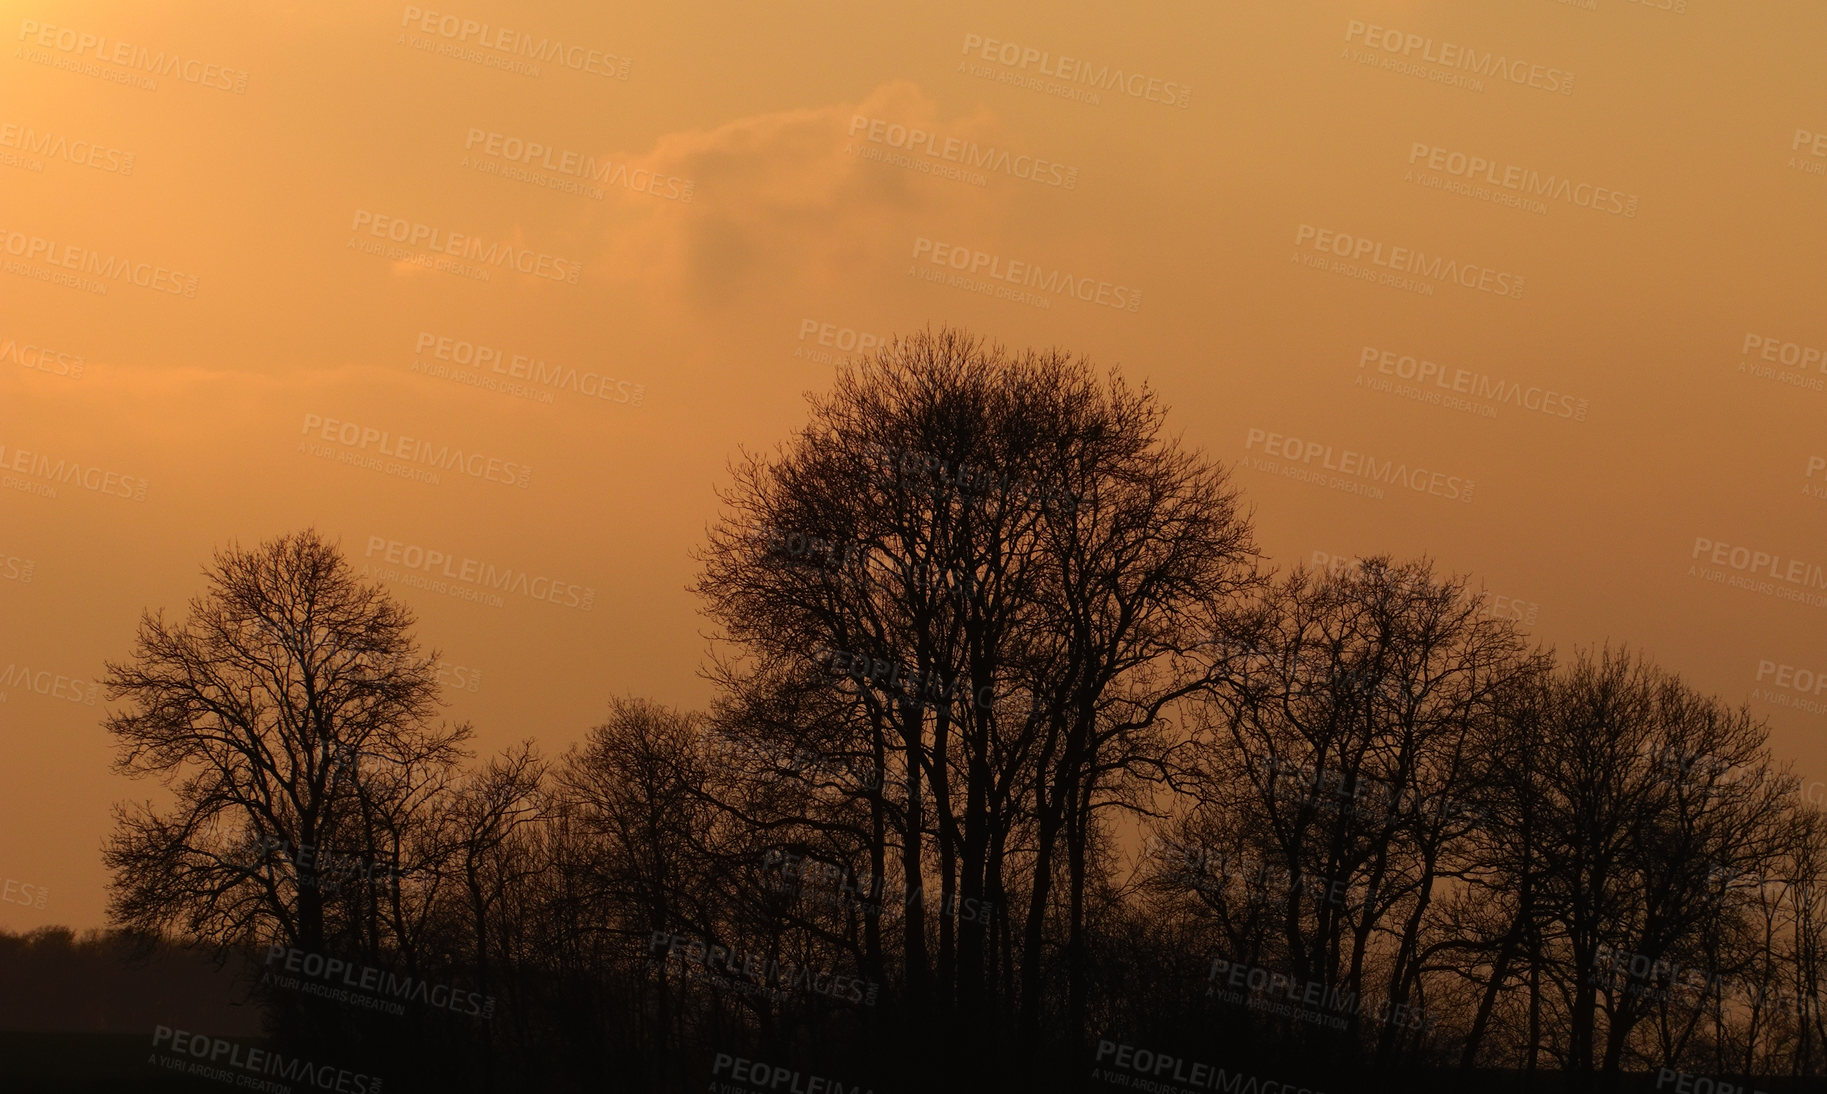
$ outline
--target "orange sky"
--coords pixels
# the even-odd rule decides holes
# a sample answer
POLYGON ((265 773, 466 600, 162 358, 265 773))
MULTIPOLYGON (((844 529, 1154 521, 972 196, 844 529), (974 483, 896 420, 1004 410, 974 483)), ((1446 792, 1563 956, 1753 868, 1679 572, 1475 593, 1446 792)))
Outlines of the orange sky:
POLYGON ((0 6, 0 678, 0 875, 48 898, 0 901, 0 928, 101 924, 109 803, 151 791, 107 773, 112 753, 85 686, 128 650, 142 608, 182 609, 211 550, 315 523, 358 559, 397 571, 429 552, 544 576, 549 594, 482 603, 393 581, 450 663, 450 707, 490 749, 529 734, 559 752, 623 693, 701 705, 705 622, 685 588, 730 455, 784 439, 845 349, 868 337, 950 321, 1018 345, 1069 346, 1156 384, 1186 439, 1237 467, 1271 556, 1426 551, 1511 599, 1550 645, 1628 639, 1701 686, 1772 716, 1779 751, 1827 778, 1812 673, 1827 672, 1826 609, 1778 594, 1827 595, 1827 330, 1818 311, 1827 216, 1827 71, 1818 63, 1827 10, 1814 2, 1551 0, 1180 4, 1141 12, 1114 5, 769 3, 380 5, 19 2, 0 6), (422 456, 463 451, 437 482, 384 469, 422 456), (1724 583, 1756 570, 1769 593, 1724 583))

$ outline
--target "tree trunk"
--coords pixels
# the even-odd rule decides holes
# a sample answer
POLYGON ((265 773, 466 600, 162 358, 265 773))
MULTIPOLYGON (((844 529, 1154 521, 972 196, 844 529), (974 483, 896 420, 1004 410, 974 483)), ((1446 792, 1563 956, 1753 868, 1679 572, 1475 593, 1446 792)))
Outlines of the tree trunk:
POLYGON ((1486 1033, 1490 1017, 1522 937, 1525 912, 1519 910, 1511 926, 1499 943, 1498 951, 1493 960, 1492 972, 1478 1007, 1461 1056, 1460 1069, 1462 1075, 1468 1075, 1474 1067, 1478 1050, 1486 1033))

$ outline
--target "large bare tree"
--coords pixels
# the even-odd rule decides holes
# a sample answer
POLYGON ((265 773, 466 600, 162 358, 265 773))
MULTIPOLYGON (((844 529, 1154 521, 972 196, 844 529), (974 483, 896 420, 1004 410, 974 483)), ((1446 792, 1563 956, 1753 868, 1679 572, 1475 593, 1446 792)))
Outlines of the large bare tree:
POLYGON ((1074 1030, 1084 1010, 1084 909, 1099 810, 1138 802, 1131 783, 1160 776, 1169 742, 1159 729, 1173 702, 1200 686, 1229 607, 1253 582, 1251 527, 1224 470, 1165 434, 1164 409, 1153 394, 1058 351, 1013 353, 956 330, 905 337, 839 377, 831 393, 813 400, 811 423, 776 455, 751 455, 737 465, 726 517, 711 533, 700 590, 736 652, 718 664, 730 734, 804 741, 868 777, 846 780, 823 795, 838 811, 813 818, 832 858, 857 857, 871 879, 895 869, 905 898, 864 925, 865 966, 898 969, 910 1005, 954 1012, 962 1036, 987 1036, 1000 1020, 1038 1031, 1054 953, 1067 954, 1063 1016, 1074 1030), (890 961, 888 926, 900 928, 890 961))

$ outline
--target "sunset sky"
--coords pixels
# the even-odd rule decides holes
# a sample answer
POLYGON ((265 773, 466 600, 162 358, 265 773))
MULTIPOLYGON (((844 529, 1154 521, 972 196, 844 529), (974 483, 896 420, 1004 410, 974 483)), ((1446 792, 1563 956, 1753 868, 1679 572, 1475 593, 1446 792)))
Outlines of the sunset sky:
POLYGON ((1062 346, 1155 386, 1185 442, 1236 468, 1264 551, 1280 566, 1329 555, 1428 554, 1513 604, 1546 646, 1626 641, 1701 687, 1771 718, 1776 748, 1810 783, 1827 773, 1827 539, 1827 324, 1820 309, 1827 214, 1827 8, 1812 0, 1203 2, 1167 6, 818 2, 250 5, 0 0, 0 879, 49 890, 42 909, 0 901, 0 928, 103 925, 110 804, 158 790, 114 775, 96 679, 129 651, 143 609, 180 617, 213 550, 314 524, 389 583, 447 662, 449 717, 472 722, 485 752, 528 736, 558 753, 628 694, 702 707, 709 624, 687 587, 732 456, 785 441, 841 360, 871 339, 950 322, 1016 347, 1062 346), (461 577, 467 562, 530 575, 492 603, 461 577), (401 580, 435 552, 445 592, 401 580))

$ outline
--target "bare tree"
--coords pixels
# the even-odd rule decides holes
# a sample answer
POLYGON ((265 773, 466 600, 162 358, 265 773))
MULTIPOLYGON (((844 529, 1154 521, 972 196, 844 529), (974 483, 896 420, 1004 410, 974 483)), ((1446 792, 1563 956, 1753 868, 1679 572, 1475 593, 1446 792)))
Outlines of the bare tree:
POLYGON ((1067 952, 1067 1027, 1078 1027, 1087 979, 1083 938, 1097 811, 1128 804, 1127 782, 1163 772, 1162 712, 1201 682, 1225 606, 1250 585, 1250 529, 1223 471, 1165 436, 1157 398, 1058 352, 1012 354, 950 329, 900 340, 839 379, 832 393, 813 402, 812 423, 776 457, 751 456, 737 466, 726 519, 712 532, 699 591, 736 649, 715 674, 745 714, 728 725, 735 734, 793 733, 873 776, 827 792, 875 879, 894 865, 904 894, 895 955, 886 955, 881 916, 864 923, 866 962, 900 969, 911 1006, 953 1012, 960 1037, 989 1039, 1000 1022, 1038 1033, 1052 952, 1067 952), (781 712, 818 710, 818 723, 794 725, 781 712), (802 700, 821 681, 837 704, 802 700))
POLYGON ((413 615, 377 586, 360 582, 338 549, 310 530, 247 549, 221 550, 204 573, 208 586, 181 623, 168 623, 162 613, 144 615, 132 659, 108 665, 108 698, 126 703, 105 722, 119 749, 115 770, 134 777, 156 776, 170 791, 171 805, 119 806, 104 860, 113 871, 111 914, 121 923, 150 932, 173 926, 220 945, 273 941, 318 950, 332 931, 348 934, 351 924, 326 922, 326 903, 343 890, 375 891, 393 887, 410 864, 375 859, 376 819, 458 760, 470 730, 430 724, 437 707, 436 654, 421 654, 412 637, 413 615))
POLYGON ((1387 1066, 1399 1046, 1424 1026, 1413 999, 1422 989, 1434 899, 1459 872, 1458 853, 1481 823, 1491 730, 1501 698, 1535 664, 1508 623, 1491 618, 1460 578, 1437 578, 1426 559, 1400 565, 1375 557, 1352 569, 1319 574, 1299 567, 1265 592, 1256 621, 1222 662, 1222 678, 1207 694, 1207 747, 1187 783, 1193 807, 1170 832, 1179 851, 1155 862, 1156 888, 1188 894, 1209 912, 1234 962, 1268 963, 1292 978, 1336 990, 1346 1045, 1374 1024, 1377 1061, 1387 1066))
POLYGON ((1474 850, 1468 876, 1502 914, 1492 966, 1464 1058, 1476 1053, 1500 991, 1519 962, 1526 973, 1528 1071, 1551 1023, 1564 1023, 1566 1034, 1557 1044, 1563 1067, 1589 1086, 1598 1072, 1615 1084, 1626 1063, 1666 1065, 1652 1047, 1632 1048, 1645 1020, 1656 1018, 1657 1041, 1665 1052, 1680 1052, 1700 1018, 1751 970, 1739 959, 1760 948, 1753 937, 1768 883, 1787 847, 1794 780, 1775 768, 1765 748, 1767 726, 1687 687, 1671 673, 1610 647, 1580 654, 1552 675, 1537 676, 1535 693, 1505 708, 1510 728, 1494 742, 1493 809, 1474 850))

